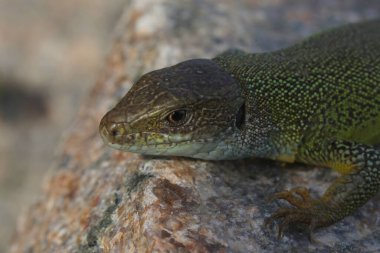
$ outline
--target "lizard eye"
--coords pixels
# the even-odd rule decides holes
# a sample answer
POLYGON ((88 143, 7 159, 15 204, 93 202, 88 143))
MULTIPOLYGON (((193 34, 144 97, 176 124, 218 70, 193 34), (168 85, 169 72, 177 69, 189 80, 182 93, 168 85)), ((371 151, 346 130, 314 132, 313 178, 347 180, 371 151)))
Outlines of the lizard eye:
POLYGON ((166 118, 170 126, 179 126, 185 123, 186 117, 187 119, 187 114, 188 114, 186 109, 179 109, 181 110, 177 110, 170 112, 166 118))

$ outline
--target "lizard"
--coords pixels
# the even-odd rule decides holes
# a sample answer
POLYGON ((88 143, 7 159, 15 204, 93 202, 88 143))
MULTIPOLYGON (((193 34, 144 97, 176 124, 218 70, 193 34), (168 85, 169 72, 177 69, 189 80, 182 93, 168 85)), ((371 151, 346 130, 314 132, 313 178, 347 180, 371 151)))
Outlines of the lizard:
POLYGON ((311 230, 329 226, 352 214, 376 194, 380 187, 380 152, 376 147, 380 140, 380 19, 334 27, 313 35, 291 46, 278 50, 260 53, 249 53, 236 49, 228 50, 212 59, 191 59, 172 66, 150 72, 141 77, 114 108, 104 115, 99 126, 99 132, 105 143, 116 149, 144 154, 189 157, 207 160, 229 160, 256 157, 272 159, 290 163, 299 162, 309 165, 327 167, 338 171, 340 175, 319 198, 311 197, 307 188, 300 187, 275 193, 272 198, 286 200, 291 207, 280 207, 266 221, 271 224, 275 221, 279 223, 279 236, 289 225, 301 225, 311 230))

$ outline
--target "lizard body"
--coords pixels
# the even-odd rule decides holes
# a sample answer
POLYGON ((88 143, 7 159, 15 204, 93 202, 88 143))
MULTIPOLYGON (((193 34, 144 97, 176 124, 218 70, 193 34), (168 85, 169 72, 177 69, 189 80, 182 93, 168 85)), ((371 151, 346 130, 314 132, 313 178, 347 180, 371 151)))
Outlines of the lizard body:
POLYGON ((212 59, 196 59, 183 62, 174 66, 154 71, 142 76, 121 101, 102 119, 99 129, 103 140, 112 147, 128 151, 146 154, 186 156, 210 160, 227 159, 238 159, 246 157, 261 157, 290 162, 297 161, 312 165, 327 166, 340 172, 341 176, 331 184, 321 198, 313 199, 303 187, 275 194, 274 198, 287 200, 293 207, 280 209, 272 215, 270 220, 280 219, 280 232, 290 223, 304 223, 312 229, 330 225, 351 214, 378 192, 380 185, 380 152, 373 147, 380 142, 380 20, 374 20, 332 29, 313 36, 297 44, 278 51, 254 54, 232 49, 212 59))

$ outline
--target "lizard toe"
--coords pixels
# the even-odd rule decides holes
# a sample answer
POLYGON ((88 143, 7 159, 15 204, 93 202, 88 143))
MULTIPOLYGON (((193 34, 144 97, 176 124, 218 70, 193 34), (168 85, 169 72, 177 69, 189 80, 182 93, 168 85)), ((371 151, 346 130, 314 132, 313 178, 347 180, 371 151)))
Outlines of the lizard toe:
POLYGON ((285 200, 291 204, 292 205, 298 208, 309 208, 311 207, 314 200, 310 197, 309 191, 307 188, 301 187, 297 187, 290 190, 278 192, 272 195, 269 199, 270 203, 271 202, 277 199, 281 199, 285 200))
POLYGON ((279 238, 283 237, 284 231, 293 226, 301 227, 309 231, 309 239, 314 242, 313 231, 317 228, 322 226, 328 222, 328 216, 324 215, 328 209, 321 200, 311 198, 309 194, 309 190, 305 188, 295 188, 288 191, 284 191, 274 194, 271 199, 281 199, 285 200, 290 203, 293 207, 281 207, 276 210, 270 217, 265 220, 265 224, 266 226, 274 224, 276 222, 278 225, 278 236, 279 238))

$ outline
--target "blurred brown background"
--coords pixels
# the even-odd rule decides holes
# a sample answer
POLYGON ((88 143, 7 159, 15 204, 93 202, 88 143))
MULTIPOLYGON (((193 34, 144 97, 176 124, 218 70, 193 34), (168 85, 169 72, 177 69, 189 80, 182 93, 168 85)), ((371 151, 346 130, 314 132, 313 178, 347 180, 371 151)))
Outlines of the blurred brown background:
POLYGON ((120 0, 72 0, 66 1, 32 0, 0 0, 0 166, 0 252, 5 252, 15 227, 18 214, 26 209, 29 204, 38 197, 38 190, 59 146, 57 146, 64 130, 68 128, 82 100, 97 78, 111 44, 114 27, 121 14, 126 1, 120 0))

